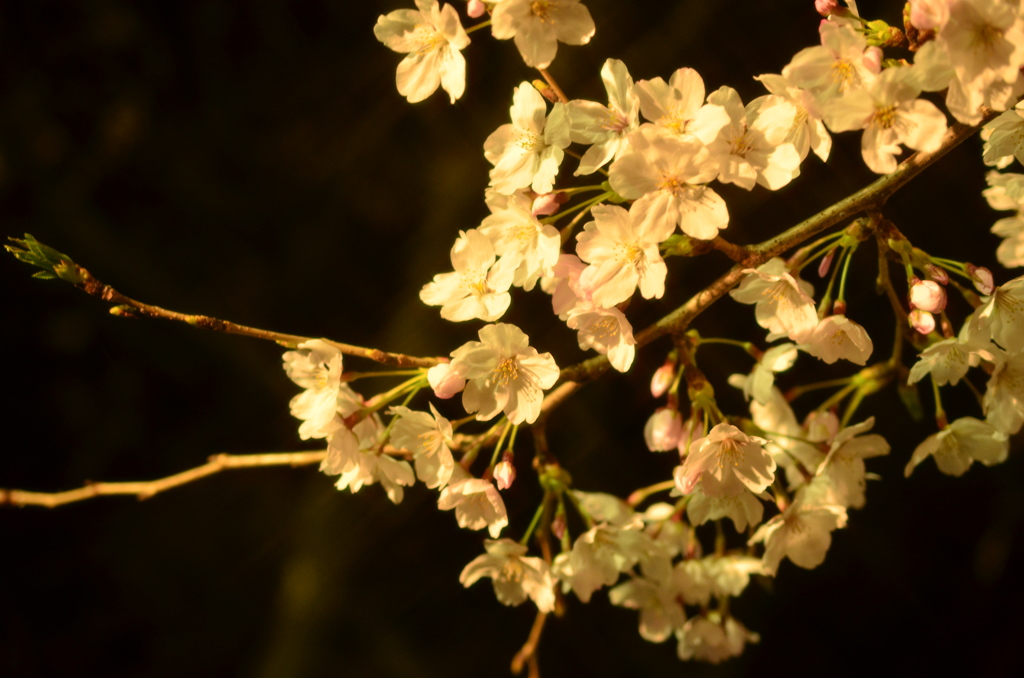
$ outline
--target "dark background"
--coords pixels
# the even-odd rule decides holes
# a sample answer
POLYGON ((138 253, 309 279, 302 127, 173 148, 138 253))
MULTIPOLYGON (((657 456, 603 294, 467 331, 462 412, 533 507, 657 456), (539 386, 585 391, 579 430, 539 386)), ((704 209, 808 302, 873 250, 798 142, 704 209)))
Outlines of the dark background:
MULTIPOLYGON (((251 0, 170 3, 97 0, 90 2, 7 2, 0 6, 0 220, 5 235, 35 234, 129 296, 177 310, 204 313, 262 327, 423 355, 445 354, 474 337, 480 323, 451 325, 417 300, 417 289, 435 273, 449 269, 448 251, 458 230, 474 227, 487 213, 481 197, 488 178, 481 143, 507 116, 512 87, 537 75, 523 66, 513 45, 476 32, 469 50, 467 95, 451 107, 444 92, 411 106, 394 91, 394 70, 401 58, 374 40, 375 17, 405 4, 251 0)), ((417 486, 394 508, 377 487, 341 494, 313 468, 230 471, 142 502, 107 497, 54 510, 5 508, 0 513, 0 674, 6 676, 501 676, 531 628, 532 610, 499 606, 486 581, 464 591, 457 579, 462 566, 482 551, 482 534, 457 529, 453 515, 435 510, 436 493, 417 486)), ((637 613, 610 607, 603 591, 587 606, 570 597, 567 617, 549 623, 540 651, 545 675, 649 675, 660 672, 860 675, 871 668, 1005 676, 1021 668, 1022 469, 1018 441, 1008 463, 947 479, 928 461, 907 481, 901 468, 932 425, 912 423, 891 391, 864 404, 893 446, 891 457, 868 462, 886 481, 870 483, 867 506, 836 534, 826 564, 809 573, 785 563, 774 581, 754 584, 732 609, 763 641, 722 667, 679 664, 672 641, 656 647, 637 636, 637 613)), ((58 283, 32 280, 25 265, 2 260, 5 378, 0 486, 53 491, 86 481, 152 479, 201 464, 210 453, 303 450, 286 403, 297 390, 281 371, 279 347, 158 322, 114 319, 102 304, 58 283)), ((589 47, 561 47, 551 70, 570 96, 605 101, 597 72, 606 57, 622 58, 635 78, 667 77, 683 64, 698 69, 710 90, 729 83, 747 100, 763 92, 751 75, 778 71, 800 47, 818 44, 813 2, 635 3, 590 0, 598 32, 589 47)), ((645 451, 640 428, 655 405, 645 386, 668 347, 661 341, 642 351, 630 375, 610 374, 565 405, 551 422, 551 444, 582 490, 622 492, 666 478, 674 461, 645 451)), ((885 213, 915 242, 936 254, 994 265, 993 212, 984 205, 980 141, 972 139, 892 200, 885 213)), ((843 136, 827 166, 811 156, 800 179, 776 194, 723 187, 732 217, 727 236, 739 244, 762 240, 869 182, 855 134, 843 136)), ((517 293, 508 316, 564 366, 582 358, 571 332, 547 319, 547 296, 517 293)), ((849 315, 872 329, 878 357, 890 351, 891 313, 873 292, 874 258, 868 247, 858 255, 849 315)), ((663 314, 727 267, 714 252, 703 259, 673 262, 667 297, 630 309, 637 327, 663 314)), ((704 335, 764 339, 749 310, 728 301, 695 325, 704 335)), ((524 443, 516 485, 506 495, 515 537, 525 528, 539 495, 524 443)), ((723 380, 750 365, 731 348, 708 347, 700 357, 730 412, 745 411, 723 380)), ((849 365, 827 370, 805 357, 783 385, 851 372, 849 365)), ((979 415, 964 387, 948 390, 950 416, 979 415)), ((864 14, 897 21, 897 3, 863 3, 864 14)), ((801 413, 817 404, 808 396, 795 403, 801 413)))

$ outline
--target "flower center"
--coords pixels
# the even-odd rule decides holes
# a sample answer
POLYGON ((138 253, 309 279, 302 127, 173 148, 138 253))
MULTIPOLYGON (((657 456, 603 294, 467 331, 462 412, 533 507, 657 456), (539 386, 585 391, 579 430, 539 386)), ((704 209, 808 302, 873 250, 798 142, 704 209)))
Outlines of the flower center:
POLYGON ((502 566, 501 575, 501 579, 509 582, 518 584, 523 581, 524 575, 523 568, 518 558, 508 558, 502 566))
POLYGON ((430 52, 440 48, 442 45, 447 43, 446 39, 441 33, 431 26, 426 24, 417 24, 414 28, 410 37, 410 41, 417 46, 412 52, 419 54, 430 52))
POLYGON ((682 193, 687 187, 687 182, 680 180, 679 176, 664 174, 662 176, 662 181, 657 184, 657 188, 675 195, 682 193))
POLYGON ((552 21, 550 14, 554 3, 549 0, 536 0, 530 3, 530 8, 531 14, 543 22, 547 23, 552 21))
POLYGON ((859 77, 853 65, 850 61, 843 59, 836 59, 831 66, 831 81, 838 86, 839 93, 843 93, 855 85, 859 82, 859 77))
POLYGON ((488 291, 486 277, 485 273, 478 271, 467 271, 461 273, 461 287, 479 295, 485 295, 488 291))
POLYGON ((891 128, 896 124, 897 118, 896 111, 897 107, 894 105, 876 107, 875 111, 872 117, 872 123, 883 129, 887 129, 891 128))
POLYGON ((619 325, 615 318, 611 316, 603 316, 600 320, 593 324, 591 328, 591 332, 596 339, 605 340, 615 338, 618 334, 619 325))
POLYGON ((507 358, 502 360, 494 370, 491 377, 498 386, 506 386, 511 382, 518 380, 518 362, 513 358, 507 358))
POLYGON ((543 141, 541 137, 527 130, 520 130, 519 135, 515 142, 524 152, 535 152, 543 147, 543 141))

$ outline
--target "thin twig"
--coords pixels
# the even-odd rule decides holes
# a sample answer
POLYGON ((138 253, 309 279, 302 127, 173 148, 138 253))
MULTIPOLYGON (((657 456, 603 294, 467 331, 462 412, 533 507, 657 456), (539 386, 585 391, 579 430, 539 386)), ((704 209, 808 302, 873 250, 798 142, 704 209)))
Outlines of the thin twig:
POLYGON ((538 646, 548 614, 544 612, 538 612, 527 640, 512 660, 511 667, 512 674, 519 675, 522 671, 524 664, 528 663, 530 668, 528 678, 539 678, 539 672, 536 655, 538 646))
MULTIPOLYGON (((194 327, 266 340, 292 349, 314 338, 271 331, 247 326, 204 315, 185 314, 135 300, 125 295, 94 277, 88 270, 74 262, 63 262, 77 274, 64 278, 79 289, 112 305, 110 312, 114 315, 122 317, 144 316, 183 322, 194 327)), ((407 368, 416 367, 432 367, 441 361, 437 358, 417 357, 347 344, 326 339, 321 339, 345 354, 363 357, 385 365, 407 368)))
POLYGON ((13 489, 9 490, 0 488, 0 505, 7 504, 18 506, 41 506, 51 508, 100 496, 123 495, 132 495, 141 500, 150 498, 156 494, 229 469, 277 466, 303 466, 321 462, 326 456, 326 450, 305 452, 272 453, 241 455, 219 454, 211 456, 206 464, 166 477, 149 481, 88 483, 80 488, 58 492, 36 492, 13 489))

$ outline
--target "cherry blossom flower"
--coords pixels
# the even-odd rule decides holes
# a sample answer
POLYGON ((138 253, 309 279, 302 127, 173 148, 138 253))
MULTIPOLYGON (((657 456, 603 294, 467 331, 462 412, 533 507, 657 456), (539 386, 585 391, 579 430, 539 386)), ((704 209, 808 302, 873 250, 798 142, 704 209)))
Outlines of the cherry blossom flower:
POLYGON ((693 135, 705 144, 710 143, 729 122, 729 116, 721 106, 705 103, 705 85, 698 72, 690 68, 680 68, 673 73, 668 83, 659 77, 649 80, 642 80, 636 83, 634 90, 639 98, 641 115, 657 126, 678 135, 693 135))
POLYGON ((508 525, 507 510, 498 491, 491 482, 468 476, 457 464, 449 484, 441 490, 438 506, 441 511, 455 509, 457 522, 460 527, 475 530, 487 528, 492 538, 497 539, 502 529, 508 525))
POLYGON ((920 91, 911 80, 908 69, 892 68, 886 70, 866 89, 851 93, 843 98, 828 102, 823 108, 826 124, 835 132, 864 129, 862 140, 862 156, 870 170, 879 173, 892 173, 897 167, 895 156, 903 152, 898 148, 901 143, 913 149, 928 152, 936 150, 940 145, 946 129, 945 115, 931 102, 917 98, 920 91))
POLYGON ((759 635, 748 630, 731 616, 727 616, 723 621, 719 612, 712 611, 707 613, 690 618, 676 634, 678 643, 677 648, 677 655, 682 660, 696 659, 716 664, 742 653, 747 642, 755 643, 760 641, 759 635))
POLYGON ((483 577, 490 577, 498 601, 507 606, 518 606, 528 598, 533 600, 540 612, 553 612, 555 604, 554 583, 548 564, 542 558, 525 556, 527 547, 504 537, 499 540, 485 540, 486 554, 477 557, 464 568, 459 579, 460 583, 467 588, 483 577))
POLYGON ((532 84, 524 81, 515 89, 510 114, 512 122, 501 126, 486 139, 484 146, 484 156, 494 167, 490 173, 491 185, 496 191, 508 195, 521 188, 530 187, 539 195, 551 192, 554 180, 564 155, 563 150, 570 143, 568 115, 564 104, 555 104, 548 116, 545 100, 532 84))
POLYGON ((747 490, 756 493, 762 492, 774 481, 776 462, 763 447, 767 441, 761 438, 749 436, 730 424, 721 423, 712 428, 708 435, 691 443, 688 454, 676 482, 681 492, 688 494, 700 482, 704 494, 710 497, 726 497, 735 496, 747 490))
POLYGON ((627 149, 626 136, 639 126, 639 100, 634 91, 634 84, 624 63, 620 60, 608 59, 602 68, 601 75, 609 100, 608 106, 589 101, 573 100, 568 105, 570 124, 570 137, 572 142, 591 145, 584 154, 574 175, 590 174, 622 154, 627 149))
POLYGON ((916 466, 930 456, 934 458, 937 466, 942 473, 953 476, 962 476, 975 460, 989 466, 1003 462, 1007 458, 1009 450, 1008 436, 990 424, 971 417, 963 417, 953 422, 947 428, 929 436, 917 447, 905 469, 905 476, 909 477, 916 466))
POLYGON ((842 429, 833 439, 828 454, 817 470, 818 477, 827 479, 827 495, 816 494, 814 504, 832 504, 853 508, 862 508, 865 502, 865 479, 866 471, 864 459, 889 454, 890 447, 883 437, 877 434, 860 435, 874 426, 874 416, 861 423, 842 429))
POLYGON ((529 346, 529 337, 515 326, 508 324, 492 324, 479 329, 480 342, 469 342, 452 352, 452 368, 461 377, 469 381, 463 393, 463 405, 468 413, 476 412, 478 421, 489 420, 503 410, 512 424, 533 423, 539 415, 543 397, 542 391, 552 387, 559 377, 559 370, 550 353, 538 354, 537 350, 529 346))
POLYGON ((599 205, 592 209, 593 221, 586 224, 583 231, 577 235, 577 253, 582 260, 590 264, 580 275, 578 284, 582 291, 599 307, 610 308, 630 298, 638 286, 643 298, 659 298, 663 295, 667 267, 660 254, 658 245, 661 239, 635 220, 633 212, 614 205, 599 205))
POLYGON ((810 284, 793 276, 789 271, 784 261, 778 258, 774 258, 755 269, 745 269, 746 276, 737 287, 728 294, 739 303, 755 304, 755 315, 758 325, 770 331, 769 340, 786 335, 797 342, 804 342, 817 325, 818 320, 810 284))
POLYGON ((990 338, 1006 350, 1013 351, 1024 349, 1024 275, 995 288, 992 292, 975 311, 970 322, 970 336, 990 338))
POLYGON ((595 26, 588 9, 577 0, 501 0, 495 3, 491 19, 493 36, 501 40, 513 38, 526 65, 535 68, 546 69, 557 54, 557 42, 575 45, 587 44, 595 33, 595 26))
POLYGON ((452 5, 439 6, 438 0, 416 0, 417 10, 398 10, 379 17, 373 31, 377 39, 394 51, 408 54, 397 68, 397 90, 412 103, 422 101, 435 92, 439 85, 449 94, 452 103, 462 96, 465 88, 465 60, 460 51, 468 46, 470 41, 452 5))
POLYGON ((454 460, 451 452, 453 432, 451 423, 437 412, 436 408, 430 403, 430 413, 415 411, 403 406, 397 406, 390 408, 397 418, 391 434, 391 443, 395 447, 412 453, 417 477, 429 488, 443 487, 449 482, 454 468, 454 460))
POLYGON ((946 102, 947 107, 956 119, 972 126, 982 119, 982 105, 996 111, 1004 111, 1012 105, 1024 90, 1024 83, 1019 70, 1024 61, 1024 17, 1017 3, 960 0, 949 4, 949 18, 939 29, 936 42, 946 50, 956 77, 950 82, 946 102))
POLYGON ((697 138, 673 136, 652 126, 642 126, 629 137, 629 149, 609 167, 609 181, 613 189, 624 198, 636 200, 630 210, 639 231, 643 231, 649 238, 663 241, 673 233, 677 224, 683 232, 693 238, 709 240, 717 236, 718 231, 728 225, 728 213, 724 200, 705 184, 717 176, 717 168, 704 145, 697 138))
POLYGON ((782 75, 795 85, 808 90, 818 97, 818 101, 823 104, 828 101, 865 87, 872 82, 880 71, 881 51, 878 47, 868 47, 864 35, 850 26, 824 20, 819 27, 821 46, 806 48, 797 53, 783 70, 782 75))
POLYGON ((655 581, 644 577, 637 576, 617 586, 609 591, 609 600, 612 604, 630 609, 640 610, 639 632, 642 637, 650 642, 662 642, 668 639, 676 629, 682 628, 686 618, 683 608, 678 598, 678 593, 671 580, 664 582, 655 581))
POLYGON ((750 375, 730 375, 729 384, 742 389, 745 397, 748 401, 752 396, 759 404, 767 404, 772 396, 775 373, 785 371, 791 368, 797 357, 798 351, 795 345, 787 342, 770 348, 764 353, 755 365, 750 375))
POLYGON ((722 107, 730 118, 729 124, 723 126, 715 140, 707 145, 713 161, 718 167, 718 181, 725 183, 732 183, 748 190, 759 184, 771 190, 777 190, 799 175, 800 156, 793 144, 785 141, 796 120, 797 108, 784 97, 773 95, 762 98, 757 105, 744 107, 737 92, 731 87, 723 87, 709 95, 708 102, 722 107))
POLYGON ((451 260, 455 271, 435 275, 433 281, 422 288, 420 298, 426 305, 442 305, 441 318, 457 322, 478 318, 485 321, 497 320, 504 314, 511 302, 509 291, 515 271, 516 261, 509 259, 496 260, 494 249, 489 238, 476 229, 461 232, 451 251, 451 260))
MULTIPOLYGON (((816 426, 814 432, 800 425, 788 403, 777 388, 773 388, 771 397, 764 406, 755 401, 750 402, 751 416, 755 424, 771 438, 764 448, 773 456, 779 467, 785 470, 788 487, 792 490, 802 486, 825 458, 825 453, 814 443, 824 441, 829 437, 829 433, 821 430, 827 427, 816 426)), ((829 413, 827 417, 835 421, 835 416, 829 413)), ((813 424, 820 424, 825 422, 809 421, 813 424)), ((838 429, 838 421, 834 423, 838 429)))
POLYGON ((590 302, 580 302, 567 315, 567 324, 569 328, 576 329, 579 347, 584 350, 593 349, 603 355, 607 355, 609 362, 616 371, 623 372, 628 371, 635 356, 636 344, 631 325, 622 312, 616 308, 601 308, 590 302))
POLYGON ((862 326, 842 315, 832 315, 820 321, 815 329, 804 339, 799 348, 829 364, 835 363, 838 359, 844 359, 859 365, 865 365, 873 350, 873 344, 869 336, 862 326))
POLYGON ((813 569, 822 563, 831 544, 831 531, 846 526, 847 514, 844 507, 833 505, 822 505, 808 506, 798 498, 781 513, 758 528, 749 541, 750 545, 761 541, 766 545, 762 561, 766 574, 774 575, 782 559, 787 556, 795 565, 805 569, 813 569))
POLYGON ((291 414, 303 421, 299 429, 300 436, 303 440, 311 438, 325 438, 335 427, 333 423, 339 406, 339 398, 357 400, 353 391, 341 381, 342 371, 342 352, 319 338, 298 344, 297 350, 289 351, 283 354, 284 368, 289 378, 306 390, 290 399, 291 414))
POLYGON ((983 400, 983 404, 987 422, 1003 433, 1010 435, 1017 433, 1024 424, 1024 350, 1020 350, 1008 355, 1001 352, 995 353, 996 365, 988 382, 983 400))
MULTIPOLYGON (((827 161, 831 148, 831 138, 821 118, 820 107, 810 92, 794 85, 785 76, 777 74, 764 74, 756 77, 770 93, 783 98, 792 104, 796 110, 795 118, 783 141, 793 144, 801 161, 807 157, 809 151, 813 151, 822 161, 827 161)), ((766 97, 760 97, 748 103, 748 108, 756 112, 766 97)))
MULTIPOLYGON (((701 525, 709 521, 729 518, 733 522, 737 532, 743 532, 749 526, 756 526, 762 521, 764 510, 764 504, 749 491, 745 491, 733 496, 723 497, 707 497, 698 484, 692 492, 686 506, 687 516, 692 525, 701 525)), ((680 466, 675 469, 678 473, 684 467, 680 466)), ((677 488, 679 483, 677 479, 677 488)))
POLYGON ((531 203, 514 194, 505 201, 504 207, 492 209, 493 213, 484 219, 478 230, 490 239, 497 255, 508 260, 508 266, 515 266, 512 284, 530 292, 541 277, 551 275, 560 255, 561 241, 558 230, 552 225, 542 223, 532 214, 531 203))
POLYGON ((911 368, 908 379, 908 384, 916 383, 929 374, 938 386, 949 384, 956 385, 964 376, 969 368, 979 365, 981 359, 993 361, 993 354, 987 350, 979 343, 969 343, 969 329, 966 324, 959 337, 938 341, 921 352, 918 362, 911 368))
POLYGON ((983 149, 983 160, 986 164, 1001 167, 1007 167, 1015 158, 1020 162, 1024 162, 1024 111, 1019 103, 1014 109, 1004 112, 984 126, 982 133, 982 137, 985 141, 983 149))
POLYGON ((595 591, 604 586, 610 586, 617 581, 621 573, 636 565, 652 545, 650 538, 643 532, 637 529, 624 529, 607 525, 598 525, 583 533, 574 543, 571 551, 559 554, 554 560, 552 569, 568 590, 572 590, 583 603, 588 602, 595 591))

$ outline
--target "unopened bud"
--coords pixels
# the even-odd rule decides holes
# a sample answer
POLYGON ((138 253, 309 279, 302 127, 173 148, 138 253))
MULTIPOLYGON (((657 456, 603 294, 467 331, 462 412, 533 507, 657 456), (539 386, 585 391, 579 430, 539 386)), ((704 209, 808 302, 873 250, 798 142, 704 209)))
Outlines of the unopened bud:
POLYGON ((835 254, 838 248, 833 248, 824 256, 819 265, 818 270, 818 275, 823 278, 828 272, 835 257, 835 254))
POLYGON ((471 18, 480 18, 486 11, 485 3, 481 0, 469 0, 467 7, 467 15, 471 18))
POLYGON ((516 476, 516 472, 514 466, 509 462, 507 454, 505 459, 495 466, 493 474, 494 479, 499 490, 504 490, 509 488, 513 482, 516 476))
POLYGON ((933 264, 929 264, 924 267, 924 269, 927 275, 936 282, 942 285, 948 284, 949 280, 948 273, 943 269, 933 264))
POLYGON ((568 201, 569 197, 565 192, 554 192, 550 193, 537 195, 532 204, 531 211, 534 216, 545 216, 550 215, 557 211, 561 205, 568 201))
POLYGON ((840 3, 836 0, 815 0, 815 10, 823 17, 828 17, 841 9, 840 3))
POLYGON ((676 365, 674 360, 669 360, 654 372, 650 386, 653 397, 658 398, 662 396, 669 388, 674 381, 676 365))
POLYGON ((883 58, 883 54, 882 50, 875 46, 871 46, 866 49, 863 55, 863 60, 862 62, 865 67, 874 72, 879 72, 881 69, 881 65, 883 58))
POLYGON ((927 335, 934 331, 936 324, 934 316, 930 313, 919 309, 915 309, 909 313, 908 320, 911 326, 920 334, 927 335))
POLYGON ((993 275, 990 270, 984 267, 978 267, 968 263, 966 266, 967 272, 972 280, 977 291, 984 295, 991 295, 995 288, 993 275))
POLYGON ((567 526, 567 520, 564 512, 558 512, 552 520, 550 525, 550 529, 553 535, 559 540, 563 538, 565 534, 567 526))
POLYGON ((835 301, 833 305, 832 311, 833 315, 845 315, 847 309, 847 305, 845 301, 840 299, 835 301))
POLYGON ((673 408, 665 407, 658 409, 647 421, 644 428, 644 436, 648 449, 654 452, 661 452, 676 449, 683 429, 683 420, 679 411, 673 408))
POLYGON ((453 371, 450 363, 444 362, 437 365, 429 369, 427 373, 428 381, 436 396, 442 399, 447 399, 452 397, 460 392, 464 389, 466 382, 463 378, 453 371))
POLYGON ((924 282, 914 277, 909 293, 909 301, 912 308, 933 313, 941 312, 945 308, 947 301, 945 289, 937 283, 930 280, 924 282))

